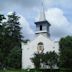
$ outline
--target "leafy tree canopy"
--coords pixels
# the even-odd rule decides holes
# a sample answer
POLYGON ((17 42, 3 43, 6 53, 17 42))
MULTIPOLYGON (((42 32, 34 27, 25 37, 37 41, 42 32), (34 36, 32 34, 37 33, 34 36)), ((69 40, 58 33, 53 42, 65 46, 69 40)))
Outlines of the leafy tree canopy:
POLYGON ((68 37, 61 38, 60 43, 59 41, 60 49, 60 66, 63 68, 72 68, 72 36, 66 36, 68 37))
POLYGON ((13 12, 12 14, 7 16, 7 21, 3 21, 1 20, 5 19, 4 15, 0 15, 0 67, 7 67, 20 68, 21 66, 21 38, 22 40, 21 29, 19 19, 20 17, 15 14, 17 13, 13 12), (16 60, 15 58, 16 56, 16 60))
POLYGON ((34 57, 32 58, 31 59, 34 64, 35 68, 46 68, 50 67, 50 69, 54 68, 55 64, 57 67, 58 62, 58 58, 59 59, 57 54, 53 51, 54 52, 48 52, 39 54, 38 52, 38 54, 34 54, 34 57))

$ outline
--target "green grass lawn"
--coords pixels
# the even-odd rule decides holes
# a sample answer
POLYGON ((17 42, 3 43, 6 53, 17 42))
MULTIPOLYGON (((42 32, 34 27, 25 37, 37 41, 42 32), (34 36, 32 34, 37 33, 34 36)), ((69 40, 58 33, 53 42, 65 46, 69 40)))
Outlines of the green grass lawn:
MULTIPOLYGON (((43 71, 35 70, 27 71, 29 70, 0 70, 0 72, 53 72, 48 70, 47 71, 43 71)), ((72 72, 72 70, 70 71, 52 71, 55 72, 72 72)))
POLYGON ((27 72, 29 71, 23 70, 0 70, 0 72, 27 72))
POLYGON ((32 71, 22 70, 0 70, 0 72, 42 72, 40 71, 34 71, 36 70, 32 71))
POLYGON ((41 72, 43 71, 32 70, 34 71, 24 70, 0 70, 0 72, 41 72))

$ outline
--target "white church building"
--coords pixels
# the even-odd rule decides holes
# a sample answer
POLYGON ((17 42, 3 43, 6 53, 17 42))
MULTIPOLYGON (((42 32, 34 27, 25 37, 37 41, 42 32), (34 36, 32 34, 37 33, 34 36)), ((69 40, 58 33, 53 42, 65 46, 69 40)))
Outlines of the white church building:
POLYGON ((35 35, 36 35, 34 39, 35 40, 30 41, 26 43, 23 43, 22 41, 22 69, 25 69, 30 68, 30 69, 34 68, 34 64, 32 63, 31 59, 34 55, 35 53, 39 53, 43 52, 44 53, 52 51, 55 51, 57 54, 59 51, 59 47, 58 42, 55 42, 51 40, 50 35, 49 29, 51 25, 46 19, 45 15, 44 10, 43 10, 39 18, 39 21, 35 22, 36 28, 36 30, 35 35))

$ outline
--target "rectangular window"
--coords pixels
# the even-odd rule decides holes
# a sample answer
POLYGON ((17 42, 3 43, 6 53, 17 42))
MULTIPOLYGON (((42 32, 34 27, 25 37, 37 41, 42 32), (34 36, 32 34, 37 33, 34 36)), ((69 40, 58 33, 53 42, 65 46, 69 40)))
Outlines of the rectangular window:
POLYGON ((40 32, 42 29, 42 25, 40 25, 40 32))

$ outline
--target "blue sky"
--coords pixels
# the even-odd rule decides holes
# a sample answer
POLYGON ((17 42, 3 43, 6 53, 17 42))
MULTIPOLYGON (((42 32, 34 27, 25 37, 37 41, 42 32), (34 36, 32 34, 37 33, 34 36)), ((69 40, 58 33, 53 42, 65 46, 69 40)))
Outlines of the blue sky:
MULTIPOLYGON (((64 36, 68 35, 72 35, 72 31, 71 33, 72 29, 72 0, 44 0, 43 3, 44 1, 44 6, 47 20, 52 24, 50 25, 52 25, 50 29, 51 37, 54 39, 58 39, 64 36)), ((0 0, 0 13, 6 15, 10 12, 16 11, 15 12, 22 17, 20 21, 21 21, 21 25, 23 28, 23 30, 22 31, 24 36, 28 38, 33 38, 34 33, 35 29, 35 25, 34 23, 38 17, 41 10, 41 0, 0 0)))

